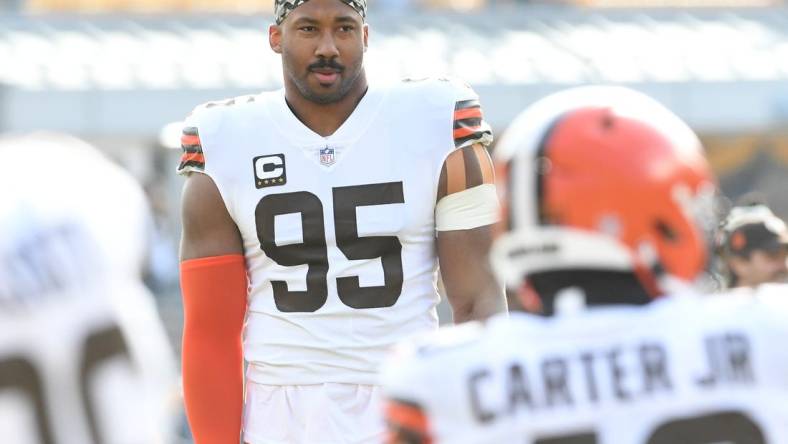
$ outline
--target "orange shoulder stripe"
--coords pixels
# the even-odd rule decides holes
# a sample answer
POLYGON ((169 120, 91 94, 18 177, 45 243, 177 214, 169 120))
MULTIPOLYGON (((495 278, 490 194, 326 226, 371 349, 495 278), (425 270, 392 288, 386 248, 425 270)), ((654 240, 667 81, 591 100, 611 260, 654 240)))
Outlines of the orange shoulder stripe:
POLYGON ((472 118, 481 118, 483 117, 481 109, 482 108, 476 107, 469 108, 459 109, 454 112, 454 120, 458 120, 472 118))
POLYGON ((429 424, 428 419, 424 412, 416 406, 396 401, 389 401, 386 406, 385 412, 387 421, 397 426, 419 434, 425 438, 424 443, 426 444, 432 442, 429 438, 429 424))
POLYGON ((181 162, 182 164, 191 161, 205 164, 205 159, 203 154, 198 152, 194 152, 196 153, 184 153, 182 157, 181 158, 181 162))
POLYGON ((475 126, 461 127, 453 130, 453 137, 456 139, 472 135, 473 134, 482 130, 482 126, 475 126))
POLYGON ((201 143, 200 139, 198 135, 193 135, 185 134, 181 136, 181 144, 186 146, 197 145, 201 145, 201 143))

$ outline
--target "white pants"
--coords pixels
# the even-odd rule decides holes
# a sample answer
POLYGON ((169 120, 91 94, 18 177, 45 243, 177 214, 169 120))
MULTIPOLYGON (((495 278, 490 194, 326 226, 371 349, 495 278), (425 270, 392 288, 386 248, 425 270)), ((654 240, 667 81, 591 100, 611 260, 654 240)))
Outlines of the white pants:
POLYGON ((244 441, 248 444, 378 444, 383 442, 385 429, 382 417, 382 398, 380 386, 328 383, 312 385, 288 386, 262 385, 247 380, 244 419, 244 441))

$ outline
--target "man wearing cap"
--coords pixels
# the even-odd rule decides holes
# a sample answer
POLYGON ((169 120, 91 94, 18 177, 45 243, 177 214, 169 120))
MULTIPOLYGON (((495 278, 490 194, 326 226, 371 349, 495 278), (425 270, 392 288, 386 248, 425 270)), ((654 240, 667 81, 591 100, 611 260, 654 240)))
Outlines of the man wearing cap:
POLYGON ((725 265, 730 287, 751 287, 770 282, 785 282, 788 277, 788 267, 786 263, 788 252, 788 229, 783 221, 779 218, 765 205, 734 207, 723 225, 722 257, 725 265))
POLYGON ((242 426, 245 443, 379 443, 383 433, 377 370, 388 348, 401 339, 437 328, 435 280, 438 262, 456 322, 483 318, 506 309, 502 293, 494 282, 485 258, 498 212, 491 163, 485 147, 493 140, 475 92, 464 83, 445 79, 410 80, 382 86, 366 80, 363 62, 368 40, 365 0, 276 0, 275 23, 269 27, 269 46, 282 56, 284 89, 201 105, 185 121, 182 140, 184 153, 177 171, 187 176, 183 194, 183 235, 181 247, 181 278, 184 302, 183 379, 187 414, 197 444, 237 443, 242 426), (249 364, 243 376, 243 359, 249 364))

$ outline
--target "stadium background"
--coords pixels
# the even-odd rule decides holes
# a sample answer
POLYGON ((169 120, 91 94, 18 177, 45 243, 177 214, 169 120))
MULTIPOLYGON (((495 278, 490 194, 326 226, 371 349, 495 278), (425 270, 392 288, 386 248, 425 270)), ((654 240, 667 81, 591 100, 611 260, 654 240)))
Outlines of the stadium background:
MULTIPOLYGON (((552 91, 579 84, 622 84, 650 94, 684 118, 702 138, 725 195, 732 201, 755 190, 785 219, 788 212, 788 5, 779 0, 586 0, 566 1, 490 0, 369 0, 371 36, 366 69, 371 78, 454 76, 463 78, 479 92, 487 119, 499 136, 519 110, 552 91)), ((0 0, 0 132, 49 130, 71 133, 95 144, 144 183, 154 211, 147 276, 176 349, 180 340, 181 310, 177 279, 177 242, 179 235, 179 195, 182 179, 173 174, 178 160, 179 121, 198 103, 281 87, 281 63, 267 46, 267 26, 271 18, 272 0, 0 0)), ((43 158, 37 175, 45 182, 50 165, 43 158)), ((446 307, 441 307, 442 321, 449 318, 446 307)))

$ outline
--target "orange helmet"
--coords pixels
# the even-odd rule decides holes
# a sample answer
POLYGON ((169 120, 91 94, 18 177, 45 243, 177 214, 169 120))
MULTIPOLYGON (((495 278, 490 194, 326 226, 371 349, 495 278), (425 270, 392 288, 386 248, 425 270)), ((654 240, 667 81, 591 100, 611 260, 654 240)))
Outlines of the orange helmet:
POLYGON ((664 292, 670 278, 691 282, 699 276, 706 264, 705 230, 714 227, 713 201, 716 187, 698 139, 689 127, 663 106, 643 94, 622 87, 580 87, 554 94, 535 103, 515 119, 496 149, 500 196, 504 209, 504 234, 499 237, 493 250, 494 266, 504 280, 514 287, 521 285, 524 275, 544 271, 571 270, 605 270, 633 272, 652 298, 664 292))

